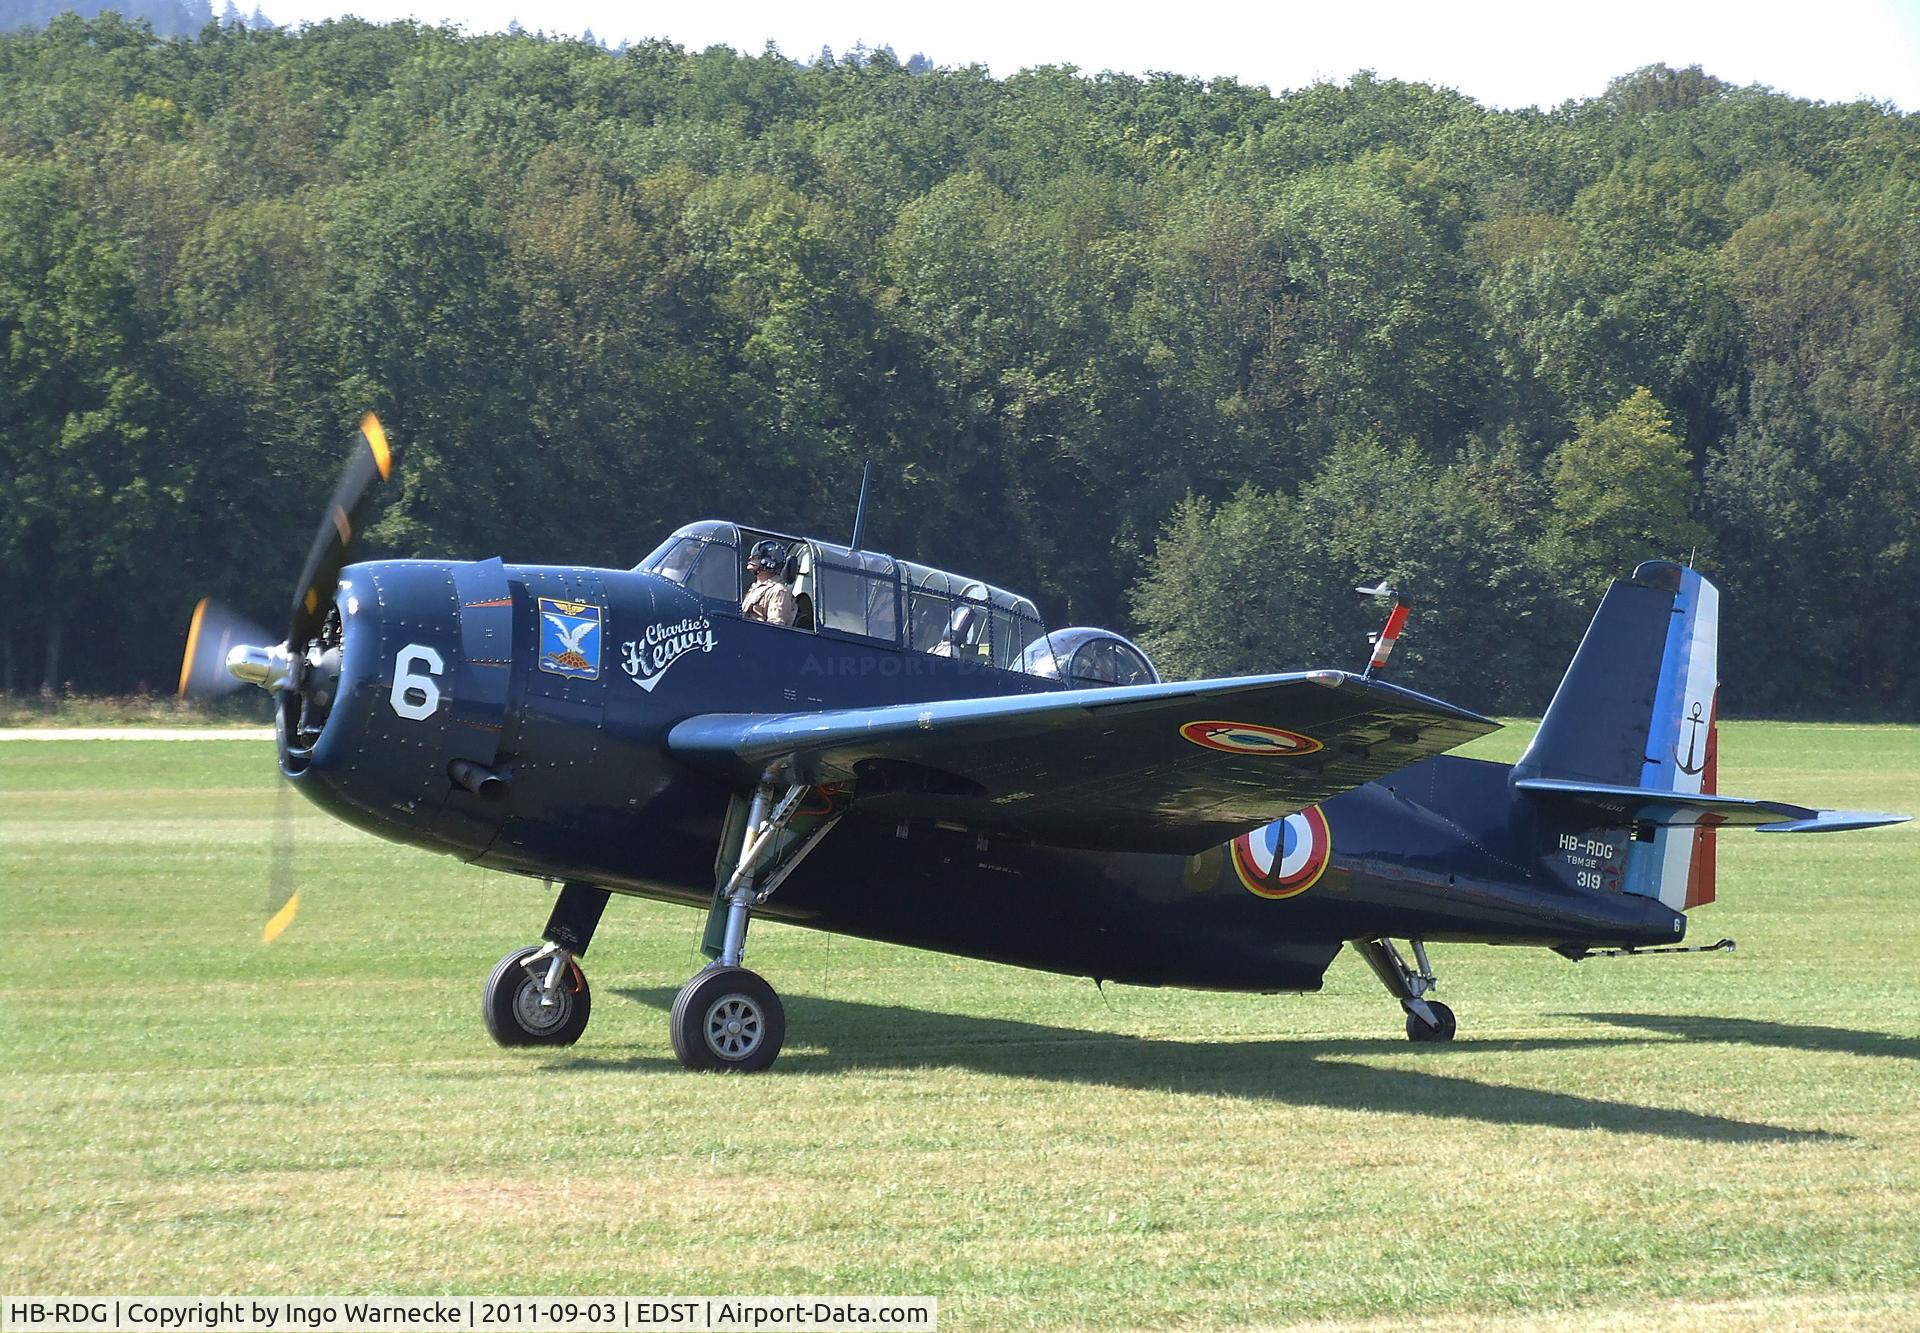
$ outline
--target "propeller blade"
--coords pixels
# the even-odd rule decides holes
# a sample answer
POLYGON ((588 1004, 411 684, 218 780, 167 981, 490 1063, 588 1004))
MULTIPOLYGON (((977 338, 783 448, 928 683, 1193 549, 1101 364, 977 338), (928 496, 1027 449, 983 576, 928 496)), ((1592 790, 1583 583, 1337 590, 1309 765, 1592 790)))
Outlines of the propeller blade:
POLYGON ((271 917, 263 928, 262 935, 262 943, 273 943, 292 924, 297 914, 299 905, 299 892, 294 890, 277 912, 271 917))
POLYGON ((360 532, 377 485, 391 477, 392 455, 383 426, 371 411, 361 419, 359 431, 319 527, 296 591, 287 643, 299 652, 322 625, 349 548, 360 532))
POLYGON ((182 661, 178 692, 180 697, 206 697, 224 694, 244 684, 226 669, 227 652, 236 645, 254 645, 268 642, 267 633, 249 618, 208 598, 202 598, 196 606, 191 620, 182 661))
POLYGON ((299 910, 300 896, 296 880, 294 854, 294 815, 291 785, 281 778, 276 784, 269 883, 268 919, 262 930, 262 943, 274 943, 293 923, 299 910))

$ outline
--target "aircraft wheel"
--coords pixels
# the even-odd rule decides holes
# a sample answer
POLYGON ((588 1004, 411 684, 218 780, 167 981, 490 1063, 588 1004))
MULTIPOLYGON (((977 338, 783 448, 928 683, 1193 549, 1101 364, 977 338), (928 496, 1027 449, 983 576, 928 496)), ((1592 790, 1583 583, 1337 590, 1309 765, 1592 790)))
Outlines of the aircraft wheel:
POLYGON ((487 979, 483 992, 482 1015, 488 1030, 498 1044, 506 1047, 537 1045, 565 1046, 577 1042, 590 1018, 591 995, 585 974, 576 961, 569 961, 570 981, 562 980, 556 1005, 541 1006, 541 987, 522 964, 539 950, 537 945, 514 950, 503 957, 487 979))
POLYGON ((784 1009, 774 989, 760 976, 744 968, 715 966, 702 971, 690 980, 677 996, 670 1018, 672 1043, 677 1056, 687 1069, 754 1072, 766 1069, 777 1057, 784 1039, 784 1009))
POLYGON ((1415 1014, 1408 1012, 1406 1026, 1408 1038, 1414 1042, 1447 1042, 1453 1039, 1456 1029, 1456 1018, 1451 1008, 1441 1002, 1428 1000, 1427 1005, 1439 1022, 1439 1027, 1431 1027, 1415 1014))

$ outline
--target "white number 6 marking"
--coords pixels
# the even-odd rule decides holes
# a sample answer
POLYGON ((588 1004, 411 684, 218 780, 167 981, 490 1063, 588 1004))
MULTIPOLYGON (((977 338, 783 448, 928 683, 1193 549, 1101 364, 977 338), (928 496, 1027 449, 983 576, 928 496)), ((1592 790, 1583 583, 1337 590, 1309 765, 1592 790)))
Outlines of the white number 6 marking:
POLYGON ((439 683, 433 678, 444 671, 444 661, 434 648, 411 643, 400 650, 395 659, 394 679, 390 695, 391 706, 398 716, 415 720, 427 719, 437 710, 441 696, 439 683))

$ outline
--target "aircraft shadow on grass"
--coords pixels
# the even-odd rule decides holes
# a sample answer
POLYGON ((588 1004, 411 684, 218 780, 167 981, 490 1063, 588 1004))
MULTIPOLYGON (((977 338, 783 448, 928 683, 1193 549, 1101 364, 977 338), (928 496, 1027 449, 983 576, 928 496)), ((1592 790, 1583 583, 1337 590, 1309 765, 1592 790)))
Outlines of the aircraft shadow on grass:
MULTIPOLYGON (((797 995, 788 1001, 789 1021, 825 1049, 788 1051, 781 1066, 787 1072, 834 1073, 889 1068, 956 1067, 1001 1076, 1112 1087, 1228 1096, 1330 1109, 1394 1112, 1505 1125, 1531 1125, 1722 1142, 1834 1141, 1848 1137, 1709 1114, 1474 1080, 1425 1068, 1381 1068, 1340 1057, 1374 1056, 1413 1057, 1430 1067, 1469 1052, 1534 1051, 1643 1044, 1661 1038, 1622 1034, 1483 1040, 1411 1051, 1403 1040, 1346 1038, 1213 1043, 1147 1038, 797 995)), ((678 1067, 668 1056, 614 1058, 573 1055, 554 1059, 555 1069, 678 1067)), ((614 994, 666 1011, 676 996, 671 987, 615 989, 614 994)))
POLYGON ((1619 1013, 1565 1013, 1553 1017, 1574 1018, 1699 1042, 1752 1045, 1821 1052, 1835 1052, 1913 1060, 1920 1059, 1920 1039, 1901 1037, 1885 1033, 1815 1025, 1800 1025, 1732 1017, 1700 1017, 1680 1015, 1619 1013))

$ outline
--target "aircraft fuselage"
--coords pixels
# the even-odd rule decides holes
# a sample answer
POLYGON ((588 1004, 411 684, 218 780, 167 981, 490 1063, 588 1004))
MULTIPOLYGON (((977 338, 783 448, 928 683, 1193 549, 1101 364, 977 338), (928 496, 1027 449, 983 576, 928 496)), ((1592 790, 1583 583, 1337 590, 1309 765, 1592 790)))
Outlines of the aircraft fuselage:
MULTIPOLYGON (((283 769, 318 805, 367 830, 491 868, 705 907, 712 894, 730 789, 671 755, 664 741, 674 723, 702 713, 792 713, 1060 690, 1060 682, 874 643, 858 636, 762 625, 653 574, 479 563, 392 561, 348 567, 340 596, 344 641, 337 698, 318 740, 300 745, 291 703, 281 718, 283 769), (448 781, 455 760, 509 775, 490 797, 448 781)), ((1512 799, 1505 766, 1439 756, 1324 802, 1318 827, 1275 828, 1265 858, 1248 840, 1187 857, 1047 846, 998 830, 849 814, 768 900, 758 914, 818 929, 1055 971, 1141 984, 1258 991, 1312 990, 1345 940, 1397 937, 1527 944, 1664 945, 1681 938, 1685 918, 1649 898, 1580 885, 1565 860, 1542 855, 1529 804, 1512 799)))

